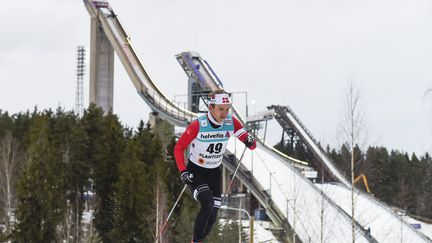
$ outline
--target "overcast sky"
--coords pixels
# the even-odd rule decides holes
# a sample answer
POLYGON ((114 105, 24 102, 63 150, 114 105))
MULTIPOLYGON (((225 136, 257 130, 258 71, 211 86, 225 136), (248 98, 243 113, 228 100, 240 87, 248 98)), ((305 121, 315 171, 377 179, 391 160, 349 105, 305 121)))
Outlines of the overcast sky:
MULTIPOLYGON (((315 137, 323 143, 335 146, 339 144, 338 133, 347 81, 351 76, 361 89, 366 110, 369 131, 368 144, 379 145, 408 152, 424 153, 432 150, 432 95, 424 97, 424 93, 432 86, 432 0, 308 0, 304 1, 276 0, 220 0, 216 1, 200 0, 179 1, 171 0, 111 0, 110 3, 129 35, 138 55, 154 80, 168 97, 187 94, 187 77, 173 55, 190 50, 196 51, 211 64, 228 91, 248 92, 250 113, 262 111, 269 105, 289 105, 315 137)), ((41 109, 61 106, 72 110, 75 102, 76 68, 76 49, 80 44, 89 47, 90 18, 81 0, 22 0, 18 1, 2 1, 0 10, 0 109, 15 113, 37 106, 41 109)), ((149 109, 136 92, 120 62, 116 57, 114 110, 125 125, 135 126, 140 119, 148 120, 149 109)), ((273 121, 267 135, 276 142, 282 135, 273 121)), ((85 80, 85 102, 88 103, 88 80, 85 80)), ((245 99, 238 93, 234 98, 238 101, 245 99)))

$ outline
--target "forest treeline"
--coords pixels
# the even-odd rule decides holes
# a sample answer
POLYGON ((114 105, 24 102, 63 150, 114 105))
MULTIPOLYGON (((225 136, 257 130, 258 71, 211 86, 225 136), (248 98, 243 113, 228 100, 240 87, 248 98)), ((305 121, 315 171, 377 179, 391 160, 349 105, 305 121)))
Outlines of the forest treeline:
MULTIPOLYGON (((173 157, 174 136, 168 144, 163 144, 147 122, 142 121, 134 128, 124 126, 114 113, 104 114, 102 110, 92 105, 79 117, 74 113, 63 109, 26 112, 12 115, 0 109, 0 241, 29 242, 154 242, 158 224, 162 224, 183 186, 173 157)), ((384 202, 422 217, 432 218, 432 161, 429 154, 419 156, 381 147, 370 147, 363 151, 356 147, 357 153, 355 175, 366 174, 373 195, 384 202)), ((193 200, 190 193, 186 193, 174 213, 163 236, 163 242, 182 242, 191 238, 198 203, 193 200)), ((238 229, 235 222, 219 221, 209 237, 207 242, 238 242, 238 229)), ((306 161, 314 160, 312 154, 300 140, 281 142, 275 146, 287 154, 306 161)), ((350 153, 346 145, 338 149, 327 146, 326 152, 349 179, 350 171, 350 153)), ((243 233, 243 239, 247 239, 247 234, 243 233)))
MULTIPOLYGON (((410 154, 401 151, 391 150, 381 146, 371 146, 363 151, 357 146, 355 148, 355 163, 354 172, 355 176, 363 174, 366 176, 372 194, 379 199, 410 214, 423 217, 432 222, 432 159, 428 153, 418 156, 414 153, 410 154)), ((279 142, 275 147, 288 155, 302 160, 311 162, 316 159, 313 154, 300 139, 292 139, 279 142)), ((345 143, 339 149, 331 148, 328 146, 324 149, 329 157, 333 160, 339 169, 345 174, 347 178, 351 178, 351 153, 345 143)), ((363 190, 365 189, 362 181, 355 186, 363 190)))
MULTIPOLYGON (((179 178, 179 174, 173 158, 174 136, 169 144, 163 145, 160 139, 153 132, 148 123, 141 121, 135 129, 122 125, 118 117, 112 113, 104 114, 102 110, 92 104, 80 117, 73 113, 62 109, 26 112, 12 115, 0 109, 0 241, 27 242, 154 242, 157 226, 162 224, 183 186, 179 178)), ((163 236, 163 242, 185 242, 185 239, 191 239, 195 215, 198 209, 197 203, 191 198, 190 193, 186 193, 174 213, 163 236)), ((235 223, 219 222, 209 237, 209 242, 238 242, 238 229, 235 223)))

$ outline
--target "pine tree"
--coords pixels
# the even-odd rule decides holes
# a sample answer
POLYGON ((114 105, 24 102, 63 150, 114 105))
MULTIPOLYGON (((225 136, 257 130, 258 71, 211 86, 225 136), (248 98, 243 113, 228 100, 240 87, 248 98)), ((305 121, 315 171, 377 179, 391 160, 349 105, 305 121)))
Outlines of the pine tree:
POLYGON ((166 231, 173 231, 172 238, 172 242, 181 243, 185 242, 192 239, 193 235, 193 231, 195 222, 195 218, 198 213, 199 209, 199 203, 193 199, 189 193, 185 192, 182 199, 177 208, 177 212, 181 212, 177 215, 174 215, 173 218, 168 226, 166 231))
POLYGON ((421 163, 417 156, 413 153, 411 157, 412 158, 408 158, 408 162, 410 169, 408 173, 408 178, 409 176, 408 183, 409 190, 408 192, 409 196, 408 197, 409 199, 407 203, 407 210, 411 213, 419 215, 421 209, 418 206, 422 206, 420 202, 421 201, 421 197, 425 192, 420 189, 424 186, 424 168, 421 163))
POLYGON ((432 163, 431 159, 427 153, 426 154, 425 156, 421 158, 421 165, 422 163, 424 169, 422 171, 424 172, 422 176, 422 181, 421 185, 419 189, 421 193, 418 204, 419 204, 419 215, 430 218, 432 218, 432 192, 430 188, 432 188, 432 163))
POLYGON ((99 154, 100 162, 94 165, 94 177, 96 194, 100 200, 100 204, 98 209, 96 212, 96 226, 99 230, 100 235, 104 242, 112 242, 107 235, 111 230, 113 226, 113 213, 115 205, 113 201, 114 185, 118 179, 118 165, 121 160, 121 156, 124 148, 123 129, 118 120, 114 115, 108 114, 105 119, 105 128, 106 128, 102 143, 104 144, 103 153, 99 154))
POLYGON ((51 113, 48 111, 40 115, 34 114, 32 120, 32 127, 30 137, 30 143, 27 154, 28 160, 18 184, 18 204, 17 215, 18 223, 16 231, 15 239, 21 242, 53 242, 57 240, 57 226, 60 224, 65 207, 64 191, 63 193, 64 184, 63 177, 56 172, 62 171, 59 164, 55 159, 54 152, 55 148, 51 142, 50 125, 51 113))
MULTIPOLYGON (((187 188, 172 215, 167 225, 163 235, 163 242, 182 242, 180 241, 175 241, 180 239, 179 235, 185 234, 186 239, 192 238, 193 223, 194 223, 197 208, 198 204, 195 200, 191 198, 189 189, 187 188), (190 228, 186 229, 191 222, 192 222, 192 226, 190 228)), ((174 136, 166 149, 167 153, 163 168, 164 176, 162 177, 166 192, 166 197, 165 207, 166 211, 161 215, 160 226, 163 224, 176 199, 184 186, 180 179, 179 171, 174 160, 174 155, 173 153, 176 142, 174 136)))
POLYGON ((369 147, 366 153, 365 167, 366 166, 368 182, 373 194, 377 196, 383 195, 388 189, 385 182, 388 180, 388 176, 386 172, 388 170, 389 162, 389 155, 387 149, 383 147, 369 147))
POLYGON ((388 184, 392 187, 394 195, 393 199, 391 203, 403 209, 407 209, 408 205, 408 201, 411 200, 409 192, 409 185, 408 181, 410 170, 411 169, 409 165, 409 159, 406 154, 401 153, 396 151, 392 151, 390 157, 390 161, 391 165, 389 169, 389 179, 388 184))
MULTIPOLYGON (((12 133, 13 131, 14 136, 18 141, 22 151, 27 151, 30 141, 30 136, 31 132, 30 132, 32 121, 32 114, 28 111, 25 113, 14 114, 13 117, 14 123, 12 133)), ((38 113, 33 113, 33 115, 37 114, 38 113)))
POLYGON ((103 242, 112 242, 109 236, 109 232, 113 229, 114 207, 115 205, 113 201, 114 185, 118 180, 118 165, 121 160, 125 145, 124 129, 118 120, 118 117, 111 113, 103 117, 103 111, 92 104, 84 113, 82 121, 89 140, 88 141, 86 155, 91 165, 91 177, 94 182, 94 187, 97 198, 97 206, 95 212, 95 226, 103 242))
POLYGON ((6 132, 7 131, 11 131, 13 130, 14 122, 12 118, 12 117, 9 116, 8 112, 3 113, 0 109, 0 137, 4 137, 6 132))
MULTIPOLYGON (((164 155, 163 150, 164 152, 161 142, 158 137, 153 134, 149 124, 145 125, 143 121, 141 121, 138 127, 137 132, 134 137, 134 139, 140 148, 139 157, 142 162, 149 168, 149 173, 146 179, 148 184, 152 186, 152 197, 151 201, 153 208, 152 212, 148 214, 149 226, 154 225, 153 234, 156 235, 162 225, 165 218, 168 214, 168 205, 171 200, 172 193, 170 195, 168 183, 171 183, 169 173, 173 162, 172 160, 173 156, 168 155, 164 155)), ((164 233, 163 238, 169 238, 168 234, 164 233)))
POLYGON ((173 136, 171 143, 168 145, 167 150, 168 151, 167 158, 166 176, 167 192, 169 196, 169 202, 173 204, 176 199, 176 196, 182 189, 184 185, 181 181, 180 178, 180 174, 175 162, 174 157, 174 149, 176 142, 175 138, 173 136))
MULTIPOLYGON (((240 222, 227 219, 226 218, 224 223, 220 224, 219 232, 219 239, 214 240, 210 241, 211 243, 224 242, 239 242, 239 223, 240 222)), ((245 233, 243 229, 242 228, 240 233, 242 238, 242 242, 248 242, 248 236, 246 232, 245 233)))
POLYGON ((55 118, 52 123, 52 140, 56 149, 54 152, 57 161, 61 163, 63 175, 65 182, 65 186, 64 191, 66 196, 68 209, 65 213, 65 220, 63 234, 64 239, 73 239, 74 242, 79 242, 81 233, 81 221, 84 203, 83 196, 85 187, 88 183, 90 167, 86 160, 85 155, 87 140, 87 136, 82 125, 79 121, 77 116, 72 112, 67 113, 58 108, 55 118))
POLYGON ((350 168, 350 162, 349 164, 351 154, 348 148, 345 144, 343 144, 340 149, 340 151, 336 151, 334 148, 330 154, 329 154, 331 158, 342 172, 344 173, 347 178, 349 178, 351 169, 350 168))
POLYGON ((212 242, 216 243, 217 242, 221 242, 221 236, 223 229, 224 225, 224 221, 220 220, 220 218, 218 217, 212 228, 212 229, 209 233, 206 238, 206 241, 212 243, 212 242))
POLYGON ((114 185, 115 191, 113 198, 115 204, 113 229, 110 234, 111 239, 115 242, 152 242, 154 239, 147 217, 151 212, 151 206, 149 203, 152 197, 151 184, 147 183, 148 171, 144 163, 139 160, 138 156, 140 148, 130 140, 127 147, 119 167, 119 181, 114 185))

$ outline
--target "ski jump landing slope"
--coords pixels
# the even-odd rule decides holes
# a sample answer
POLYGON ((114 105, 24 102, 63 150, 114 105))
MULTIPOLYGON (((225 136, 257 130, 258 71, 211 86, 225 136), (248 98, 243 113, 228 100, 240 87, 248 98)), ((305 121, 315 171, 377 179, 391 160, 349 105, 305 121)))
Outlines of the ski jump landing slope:
MULTIPOLYGON (((250 171, 252 178, 270 197, 277 209, 276 211, 279 217, 283 217, 295 231, 302 242, 351 242, 351 220, 348 215, 326 196, 313 184, 296 171, 287 157, 276 151, 258 138, 258 148, 253 152, 248 151, 241 164, 250 171)), ((162 93, 150 76, 142 64, 133 48, 129 38, 114 12, 107 2, 101 1, 84 0, 85 5, 93 21, 98 21, 122 63, 138 93, 150 107, 162 117, 174 125, 185 127, 198 115, 179 106, 162 93)), ((375 242, 374 238, 366 233, 365 229, 356 224, 355 229, 357 242, 375 242)), ((230 152, 239 158, 242 144, 232 141, 228 144, 230 152)), ((207 80, 214 84, 216 80, 207 80)), ((422 242, 420 241, 408 241, 412 242, 422 242)))
MULTIPOLYGON (((370 229, 370 233, 374 238, 380 242, 430 242, 430 239, 420 231, 415 230, 413 227, 395 213, 389 206, 368 194, 355 188, 355 220, 366 229, 370 229)), ((294 129, 311 150, 319 157, 325 167, 332 173, 333 177, 338 179, 340 183, 331 185, 324 186, 320 185, 326 195, 331 198, 334 202, 346 212, 351 215, 351 184, 342 172, 335 166, 333 162, 325 153, 300 120, 289 107, 273 106, 271 108, 279 111, 284 114, 286 121, 290 123, 289 126, 294 129)))
MULTIPOLYGON (((243 158, 242 163, 270 197, 272 201, 282 213, 285 219, 287 219, 291 227, 303 242, 349 242, 351 239, 351 221, 350 217, 292 166, 287 164, 284 159, 259 143, 257 147, 254 151, 247 150, 243 158)), ((368 237, 364 230, 356 223, 355 235, 356 234, 357 242, 374 242, 373 237, 368 237)), ((228 146, 229 151, 234 151, 238 158, 244 147, 242 143, 231 139, 228 146)))
MULTIPOLYGON (((404 221, 408 219, 400 215, 396 217, 390 212, 384 209, 371 198, 371 196, 361 193, 355 192, 355 217, 358 222, 368 228, 371 234, 380 242, 428 242, 428 240, 417 237, 416 231, 412 227, 407 227, 407 223, 404 221)), ((348 188, 338 183, 332 183, 328 184, 322 184, 316 185, 319 187, 334 201, 347 212, 351 211, 351 190, 348 188)))

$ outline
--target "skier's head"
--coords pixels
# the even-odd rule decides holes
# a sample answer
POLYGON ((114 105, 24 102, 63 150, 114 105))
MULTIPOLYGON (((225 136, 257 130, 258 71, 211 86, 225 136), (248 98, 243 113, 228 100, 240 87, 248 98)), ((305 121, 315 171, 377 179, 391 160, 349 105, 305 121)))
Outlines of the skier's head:
POLYGON ((218 123, 222 123, 227 116, 232 103, 228 93, 227 94, 224 90, 218 89, 219 90, 212 91, 209 95, 210 100, 208 109, 213 117, 218 123))

